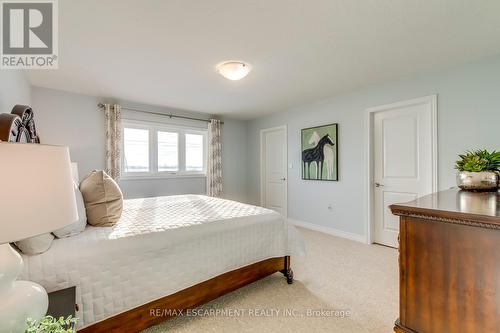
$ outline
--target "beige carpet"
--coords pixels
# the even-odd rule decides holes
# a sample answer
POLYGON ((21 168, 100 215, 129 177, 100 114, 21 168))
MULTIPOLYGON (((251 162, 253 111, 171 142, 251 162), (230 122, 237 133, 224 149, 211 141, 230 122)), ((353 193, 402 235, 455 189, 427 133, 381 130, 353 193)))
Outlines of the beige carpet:
POLYGON ((307 256, 293 259, 292 264, 295 275, 294 285, 287 285, 281 274, 275 274, 204 305, 200 314, 210 314, 210 310, 226 310, 225 315, 213 316, 184 316, 168 321, 144 331, 144 333, 175 332, 347 332, 391 333, 398 311, 398 295, 397 250, 377 245, 367 245, 303 229, 299 229, 305 240, 307 256), (313 314, 308 309, 317 310, 313 314))

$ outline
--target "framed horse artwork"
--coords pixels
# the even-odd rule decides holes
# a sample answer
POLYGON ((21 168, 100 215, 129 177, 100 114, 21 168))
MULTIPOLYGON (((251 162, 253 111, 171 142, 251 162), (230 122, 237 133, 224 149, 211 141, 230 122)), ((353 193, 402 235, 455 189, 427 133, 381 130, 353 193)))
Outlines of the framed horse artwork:
POLYGON ((302 179, 309 180, 338 181, 338 123, 308 128, 302 129, 301 134, 302 179))

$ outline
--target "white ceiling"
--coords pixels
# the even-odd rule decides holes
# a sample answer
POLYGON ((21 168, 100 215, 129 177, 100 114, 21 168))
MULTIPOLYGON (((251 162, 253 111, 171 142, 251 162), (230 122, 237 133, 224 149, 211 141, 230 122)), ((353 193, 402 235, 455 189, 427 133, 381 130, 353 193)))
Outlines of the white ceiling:
POLYGON ((61 0, 59 4, 60 25, 59 70, 28 70, 28 77, 33 85, 99 96, 124 99, 143 103, 244 118, 251 118, 330 96, 369 84, 410 75, 414 73, 464 63, 500 52, 500 0, 464 0, 212 0, 208 1, 174 0, 61 0), (254 68, 248 77, 240 81, 229 81, 216 73, 215 64, 232 59, 248 61, 254 68))

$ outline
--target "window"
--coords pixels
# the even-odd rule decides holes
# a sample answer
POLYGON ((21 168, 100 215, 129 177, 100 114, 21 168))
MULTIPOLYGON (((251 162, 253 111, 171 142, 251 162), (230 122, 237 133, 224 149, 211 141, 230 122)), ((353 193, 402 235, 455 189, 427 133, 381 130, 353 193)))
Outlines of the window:
POLYGON ((178 140, 179 133, 173 132, 168 132, 158 131, 158 172, 171 171, 179 171, 178 140))
POLYGON ((149 135, 148 130, 131 128, 124 128, 124 153, 125 157, 124 162, 124 172, 128 173, 141 172, 149 172, 149 135))
POLYGON ((186 171, 195 171, 199 172, 203 171, 204 149, 203 139, 204 139, 203 135, 197 134, 186 134, 186 148, 185 146, 186 154, 186 171))
POLYGON ((207 130, 188 127, 163 125, 164 124, 124 120, 122 135, 122 175, 124 179, 131 178, 158 177, 204 176, 206 171, 207 139, 207 130))

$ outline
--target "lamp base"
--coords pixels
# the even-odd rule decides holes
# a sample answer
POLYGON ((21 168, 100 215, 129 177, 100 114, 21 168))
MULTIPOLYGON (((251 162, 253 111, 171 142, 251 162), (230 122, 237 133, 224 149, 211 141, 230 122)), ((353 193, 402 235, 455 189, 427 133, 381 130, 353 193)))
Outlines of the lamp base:
POLYGON ((8 244, 1 244, 0 250, 0 333, 13 333, 24 332, 28 317, 38 321, 45 315, 48 308, 48 297, 44 288, 38 284, 28 281, 16 281, 17 276, 21 273, 23 265, 21 256, 8 244))

